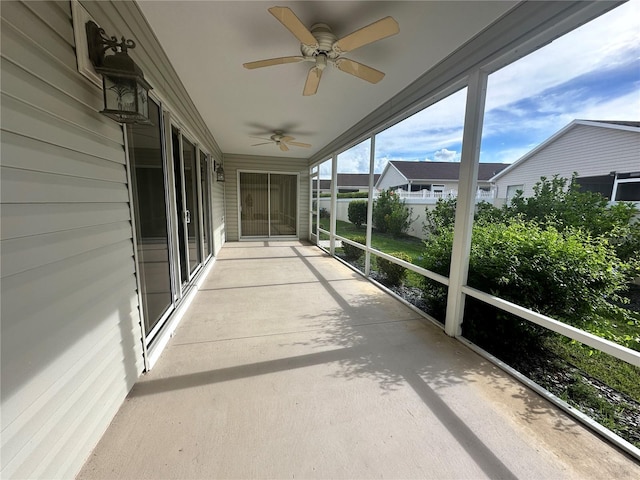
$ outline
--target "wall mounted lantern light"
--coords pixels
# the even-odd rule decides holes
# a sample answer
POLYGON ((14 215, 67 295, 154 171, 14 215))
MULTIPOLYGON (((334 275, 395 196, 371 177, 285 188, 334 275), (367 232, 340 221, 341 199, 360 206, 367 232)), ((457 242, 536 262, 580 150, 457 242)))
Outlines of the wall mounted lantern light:
POLYGON ((225 182, 225 175, 223 167, 221 163, 216 163, 214 160, 214 169, 216 176, 217 181, 220 182, 225 182))
POLYGON ((115 36, 107 37, 104 30, 90 20, 86 25, 89 55, 96 72, 103 76, 104 109, 101 113, 121 123, 136 123, 149 124, 148 103, 148 92, 151 88, 144 78, 143 72, 128 54, 126 50, 135 48, 135 43, 123 37, 120 43, 115 36), (109 49, 115 53, 111 55, 105 55, 109 49))

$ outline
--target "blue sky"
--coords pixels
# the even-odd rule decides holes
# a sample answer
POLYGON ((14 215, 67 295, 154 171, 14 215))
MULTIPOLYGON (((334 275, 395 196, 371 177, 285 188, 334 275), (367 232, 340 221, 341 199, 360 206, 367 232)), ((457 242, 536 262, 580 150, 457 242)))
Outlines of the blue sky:
MULTIPOLYGON (((481 162, 512 163, 575 119, 602 120, 640 120, 640 0, 633 0, 560 38, 539 50, 489 76, 481 152, 481 162)), ((376 154, 375 171, 379 174, 388 160, 459 161, 466 89, 454 94, 381 133, 376 138, 376 154)), ((367 173, 369 162, 368 141, 366 145, 357 146, 338 156, 338 171, 345 173, 367 173)))

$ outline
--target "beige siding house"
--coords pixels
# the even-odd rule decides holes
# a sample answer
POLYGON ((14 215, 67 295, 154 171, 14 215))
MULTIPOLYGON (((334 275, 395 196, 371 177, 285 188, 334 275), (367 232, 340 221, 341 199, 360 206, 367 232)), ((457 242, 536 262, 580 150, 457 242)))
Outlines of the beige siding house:
POLYGON ((570 178, 576 171, 579 179, 610 177, 612 186, 615 179, 640 178, 640 122, 618 122, 575 120, 530 152, 490 179, 496 185, 498 199, 510 199, 517 190, 523 190, 525 196, 531 196, 536 182, 543 176, 550 178, 554 175, 570 178))
MULTIPOLYGON (((436 196, 457 195, 460 162, 394 161, 389 161, 375 184, 377 190, 398 189, 410 192, 422 191, 429 196, 436 196)), ((492 188, 492 182, 488 180, 497 173, 507 168, 508 164, 494 163, 480 163, 478 173, 477 186, 480 191, 490 192, 492 188)))

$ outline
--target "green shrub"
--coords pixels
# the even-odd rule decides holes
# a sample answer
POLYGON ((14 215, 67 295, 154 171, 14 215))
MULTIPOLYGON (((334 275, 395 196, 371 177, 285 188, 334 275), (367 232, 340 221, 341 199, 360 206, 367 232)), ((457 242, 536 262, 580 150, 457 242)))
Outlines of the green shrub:
POLYGON ((344 193, 337 193, 336 198, 342 199, 343 198, 368 198, 368 192, 346 192, 344 193))
POLYGON ((455 215, 457 202, 457 198, 451 198, 445 199, 439 198, 436 203, 434 208, 432 209, 428 207, 425 208, 425 222, 423 226, 423 230, 428 237, 442 233, 444 229, 453 228, 455 220, 455 215))
POLYGON ((348 220, 359 228, 366 222, 367 216, 367 208, 368 202, 363 200, 358 200, 349 202, 348 211, 348 220))
MULTIPOLYGON (((360 248, 350 244, 343 242, 342 246, 345 257, 348 260, 354 261, 360 258, 364 254, 364 250, 360 248)), ((363 245, 366 244, 366 237, 362 236, 357 236, 350 239, 353 241, 359 243, 363 245)))
MULTIPOLYGON (((626 288, 625 280, 630 266, 616 257, 613 247, 603 238, 595 238, 582 231, 569 228, 561 232, 553 226, 542 227, 535 223, 514 220, 509 223, 484 224, 474 226, 469 268, 468 285, 530 309, 580 327, 595 318, 600 310, 612 307, 610 302, 620 300, 619 294, 626 288)), ((465 336, 472 337, 481 344, 493 336, 506 334, 505 325, 499 323, 507 316, 496 312, 487 305, 479 302, 465 319, 465 336), (487 321, 476 332, 477 319, 491 318, 493 323, 487 327, 487 321)), ((449 276, 453 232, 448 230, 425 243, 422 266, 437 273, 449 276)), ((445 306, 446 288, 426 281, 422 293, 428 301, 433 302, 435 311, 443 312, 445 306)), ((525 321, 518 321, 509 327, 509 334, 502 342, 516 342, 520 336, 529 338, 533 335, 539 335, 539 330, 525 321)))
POLYGON ((413 220, 411 218, 411 210, 406 206, 404 201, 400 199, 396 193, 391 190, 387 190, 380 193, 379 197, 375 202, 373 210, 373 225, 379 233, 390 233, 396 237, 406 233, 413 220))
MULTIPOLYGON (((539 224, 553 226, 560 230, 571 228, 581 229, 593 235, 607 238, 614 247, 619 258, 626 261, 631 260, 637 261, 637 256, 640 249, 640 222, 636 217, 638 210, 632 203, 620 202, 610 206, 607 199, 598 193, 581 191, 575 173, 570 180, 555 174, 550 180, 543 176, 533 187, 534 193, 533 197, 524 197, 521 190, 504 209, 504 214, 508 217, 535 221, 539 224)), ((638 273, 632 272, 632 276, 638 273)))
MULTIPOLYGON (((391 286, 397 286, 403 283, 407 273, 407 268, 381 257, 377 257, 377 266, 386 283, 391 286)), ((412 261, 410 256, 403 252, 390 252, 389 255, 408 262, 412 261)))

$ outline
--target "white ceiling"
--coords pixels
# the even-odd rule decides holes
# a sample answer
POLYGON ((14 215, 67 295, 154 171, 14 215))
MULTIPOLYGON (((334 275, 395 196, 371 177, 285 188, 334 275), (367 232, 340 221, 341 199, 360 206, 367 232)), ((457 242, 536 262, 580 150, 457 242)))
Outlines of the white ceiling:
POLYGON ((229 1, 172 1, 138 0, 143 12, 224 154, 245 154, 271 156, 309 157, 407 86, 514 6, 516 1, 306 1, 299 2, 229 1), (248 70, 241 65, 246 62, 278 57, 300 55, 299 41, 266 10, 275 5, 289 7, 308 28, 315 23, 327 23, 340 38, 385 16, 393 16, 399 23, 401 33, 349 52, 344 56, 387 73, 382 81, 375 86, 332 67, 324 71, 316 96, 304 97, 302 91, 310 64, 305 62, 248 70), (275 145, 251 146, 261 141, 250 136, 268 136, 276 129, 283 130, 301 142, 313 144, 311 149, 293 148, 287 153, 281 152, 275 145))

